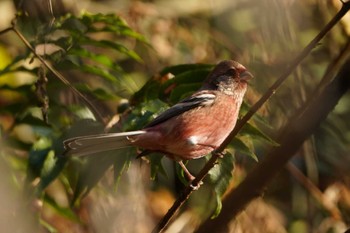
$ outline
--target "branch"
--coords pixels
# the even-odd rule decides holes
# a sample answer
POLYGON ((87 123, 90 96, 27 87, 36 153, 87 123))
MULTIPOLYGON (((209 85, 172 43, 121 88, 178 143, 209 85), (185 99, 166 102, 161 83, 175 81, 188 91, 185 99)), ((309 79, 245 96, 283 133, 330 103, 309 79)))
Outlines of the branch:
POLYGON ((0 31, 0 35, 7 33, 8 31, 12 31, 13 29, 13 27, 9 27, 9 28, 4 29, 0 31))
POLYGON ((97 120, 101 122, 104 122, 102 115, 100 113, 94 105, 79 91, 60 73, 50 64, 42 57, 38 54, 37 54, 35 50, 29 42, 23 35, 15 26, 16 26, 15 20, 13 20, 12 23, 12 27, 10 27, 1 31, 0 30, 0 35, 9 31, 11 31, 15 32, 25 45, 40 61, 49 71, 53 73, 53 75, 70 88, 88 107, 93 113, 97 120))
POLYGON ((322 93, 311 101, 309 106, 304 107, 305 111, 297 118, 291 121, 282 131, 278 141, 280 146, 275 148, 249 173, 244 181, 231 193, 227 196, 223 203, 223 208, 219 217, 213 220, 206 221, 197 231, 197 233, 208 232, 229 232, 229 222, 237 216, 250 201, 262 195, 263 191, 269 183, 285 166, 288 161, 298 150, 303 143, 318 127, 336 105, 339 100, 350 88, 350 58, 349 58, 333 81, 324 89, 322 93))
POLYGON ((318 203, 320 203, 323 208, 328 211, 331 216, 335 219, 340 220, 342 220, 341 213, 339 209, 331 202, 325 196, 319 188, 307 177, 292 163, 288 162, 286 166, 287 169, 293 176, 311 195, 318 203))
POLYGON ((286 70, 279 78, 266 92, 241 120, 238 121, 236 126, 230 134, 218 149, 213 153, 211 158, 189 186, 185 188, 173 205, 166 214, 161 220, 155 227, 152 232, 155 233, 163 231, 169 223, 171 219, 190 196, 194 190, 192 187, 197 187, 202 181, 208 173, 210 169, 212 169, 217 162, 218 158, 222 155, 222 152, 242 128, 244 125, 260 108, 276 91, 277 89, 287 78, 301 62, 321 40, 338 22, 350 9, 350 2, 344 2, 342 7, 336 15, 332 19, 319 33, 300 53, 291 63, 286 69, 286 70))

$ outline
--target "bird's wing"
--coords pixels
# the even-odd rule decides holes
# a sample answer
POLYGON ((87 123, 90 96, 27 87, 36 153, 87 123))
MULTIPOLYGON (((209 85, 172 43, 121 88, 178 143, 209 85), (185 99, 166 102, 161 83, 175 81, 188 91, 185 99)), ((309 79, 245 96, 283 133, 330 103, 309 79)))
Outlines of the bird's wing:
POLYGON ((152 121, 147 125, 144 127, 146 128, 154 126, 163 122, 171 118, 179 115, 185 112, 198 107, 203 106, 207 106, 211 105, 214 101, 216 97, 215 93, 207 91, 200 91, 183 100, 165 111, 158 116, 152 121))

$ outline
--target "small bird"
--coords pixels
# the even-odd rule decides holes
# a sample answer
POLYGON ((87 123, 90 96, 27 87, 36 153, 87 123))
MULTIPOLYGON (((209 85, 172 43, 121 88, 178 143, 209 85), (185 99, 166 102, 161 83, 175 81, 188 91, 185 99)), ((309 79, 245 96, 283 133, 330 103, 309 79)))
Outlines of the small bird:
POLYGON ((183 169, 189 180, 195 179, 186 168, 182 161, 203 157, 219 147, 233 129, 236 123, 245 92, 247 88, 247 81, 253 77, 242 64, 232 60, 226 60, 218 63, 205 80, 201 88, 196 92, 165 111, 158 116, 141 130, 121 133, 110 133, 77 137, 64 141, 64 146, 66 150, 65 155, 80 156, 84 156, 100 152, 134 146, 141 148, 148 152, 159 152, 172 159, 178 162, 183 169))

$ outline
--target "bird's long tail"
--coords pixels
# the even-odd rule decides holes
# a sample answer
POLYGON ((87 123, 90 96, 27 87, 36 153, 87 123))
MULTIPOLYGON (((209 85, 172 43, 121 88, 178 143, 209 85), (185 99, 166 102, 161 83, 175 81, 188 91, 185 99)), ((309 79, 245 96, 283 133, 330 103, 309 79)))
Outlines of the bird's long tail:
POLYGON ((117 149, 123 148, 131 146, 131 142, 129 137, 138 135, 146 133, 146 131, 135 131, 120 133, 113 133, 93 135, 77 137, 72 138, 65 141, 64 142, 65 151, 65 155, 80 156, 85 156, 90 154, 117 149))

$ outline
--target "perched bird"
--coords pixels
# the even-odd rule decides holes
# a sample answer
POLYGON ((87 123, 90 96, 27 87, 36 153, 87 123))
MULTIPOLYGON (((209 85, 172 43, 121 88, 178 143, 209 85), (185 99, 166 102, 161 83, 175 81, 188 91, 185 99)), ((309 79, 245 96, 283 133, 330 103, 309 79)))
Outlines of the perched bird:
POLYGON ((65 155, 83 156, 100 152, 131 146, 135 146, 153 152, 159 152, 172 159, 177 160, 190 180, 195 179, 187 170, 182 161, 203 157, 214 150, 219 147, 235 126, 242 101, 247 88, 247 81, 253 77, 242 64, 232 60, 226 60, 217 64, 210 74, 208 75, 201 88, 196 92, 162 113, 141 130, 121 133, 111 133, 78 137, 72 138, 64 141, 64 146, 66 150, 65 155))

